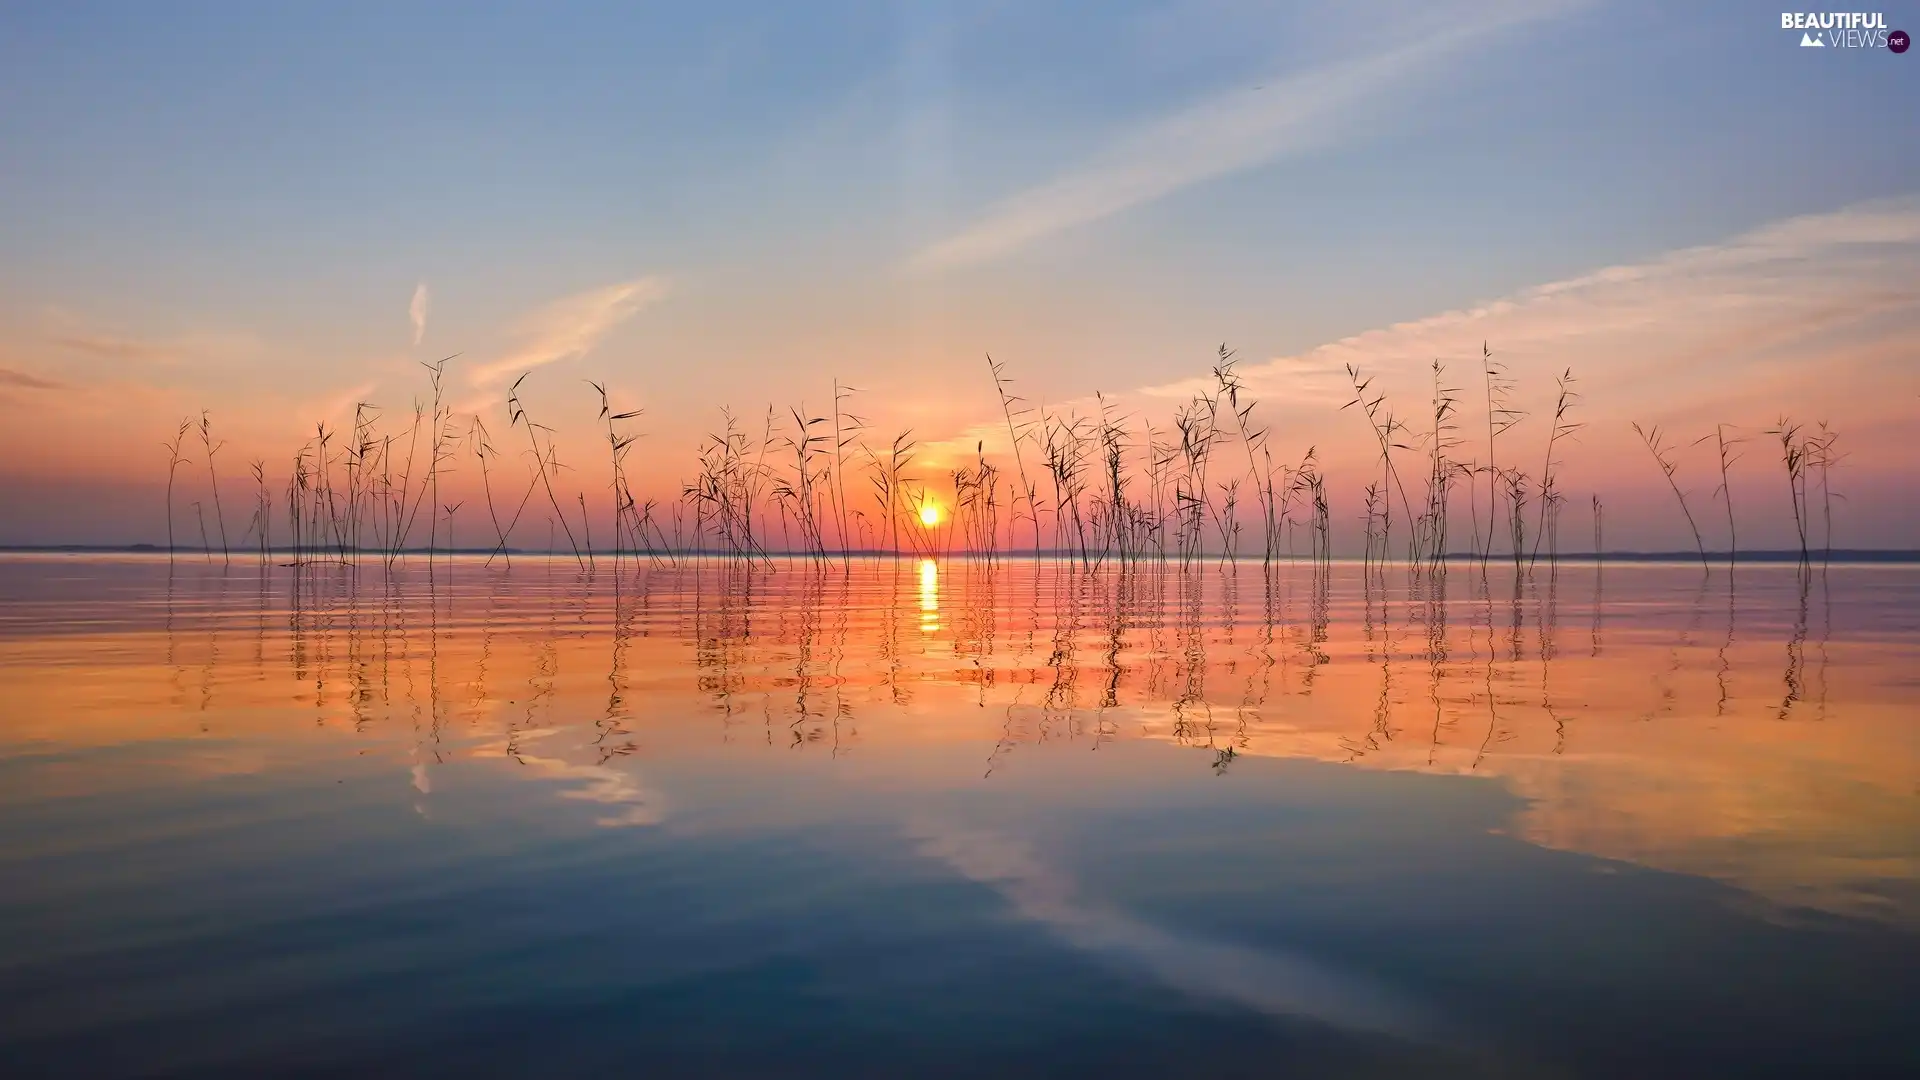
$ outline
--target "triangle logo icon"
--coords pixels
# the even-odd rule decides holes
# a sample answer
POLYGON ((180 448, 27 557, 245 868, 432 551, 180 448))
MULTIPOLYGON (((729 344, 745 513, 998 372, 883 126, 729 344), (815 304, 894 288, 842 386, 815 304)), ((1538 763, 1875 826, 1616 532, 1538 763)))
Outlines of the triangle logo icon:
POLYGON ((1801 43, 1801 47, 1825 47, 1825 43, 1822 39, 1814 37, 1809 33, 1803 33, 1803 38, 1801 43))

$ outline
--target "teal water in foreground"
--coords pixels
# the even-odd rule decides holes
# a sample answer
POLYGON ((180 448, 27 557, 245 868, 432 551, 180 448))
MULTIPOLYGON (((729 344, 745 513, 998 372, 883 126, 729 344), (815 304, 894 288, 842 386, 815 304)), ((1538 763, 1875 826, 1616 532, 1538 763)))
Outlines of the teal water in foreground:
POLYGON ((540 558, 265 570, 139 556, 0 556, 0 1074, 12 1076, 1912 1076, 1920 964, 1920 569, 1892 566, 1715 568, 1672 566, 1453 567, 1441 579, 1347 565, 1079 571, 1067 564, 859 561, 849 569, 572 565, 540 558))

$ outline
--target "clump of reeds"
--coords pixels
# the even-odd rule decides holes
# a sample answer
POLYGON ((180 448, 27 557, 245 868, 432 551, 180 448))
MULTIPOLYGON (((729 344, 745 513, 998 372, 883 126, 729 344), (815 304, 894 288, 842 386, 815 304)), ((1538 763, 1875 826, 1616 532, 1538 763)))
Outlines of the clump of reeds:
POLYGON ((1644 430, 1638 422, 1634 422, 1631 427, 1640 435, 1659 467, 1679 505, 1694 537, 1703 568, 1709 568, 1709 563, 1702 538, 1685 496, 1676 479, 1677 463, 1672 456, 1672 448, 1663 444, 1661 431, 1658 425, 1644 430))
POLYGON ((1088 538, 1088 525, 1082 514, 1082 498, 1086 490, 1086 472, 1092 441, 1087 421, 1077 416, 1055 416, 1043 421, 1043 459, 1054 488, 1055 548, 1076 550, 1083 565, 1090 565, 1091 559, 1088 538), (1066 531, 1071 526, 1071 537, 1066 531))
MULTIPOLYGON (((1252 424, 1251 416, 1257 402, 1250 397, 1242 405, 1241 396, 1246 388, 1236 369, 1237 360, 1234 352, 1223 343, 1219 346, 1213 374, 1221 397, 1227 401, 1229 413, 1233 416, 1247 460, 1248 469, 1247 478, 1252 481, 1261 512, 1263 565, 1273 562, 1279 541, 1279 516, 1271 457, 1266 451, 1269 429, 1252 424), (1259 462, 1263 456, 1268 465, 1263 476, 1259 462)), ((1228 495, 1230 500, 1237 493, 1230 488, 1228 495)))
POLYGON ((1522 470, 1511 468, 1502 470, 1499 477, 1506 492, 1509 509, 1509 531, 1512 556, 1517 574, 1521 565, 1525 549, 1525 506, 1529 496, 1528 477, 1522 470))
POLYGON ((700 469, 694 481, 683 487, 683 496, 694 512, 693 530, 695 545, 704 546, 707 525, 712 524, 727 555, 764 559, 767 554, 755 530, 755 508, 767 483, 762 461, 753 455, 753 441, 740 427, 730 410, 722 409, 723 431, 710 434, 700 450, 700 469))
MULTIPOLYGON (((902 518, 914 509, 909 489, 914 479, 908 472, 917 451, 910 428, 896 434, 885 457, 862 444, 869 457, 869 477, 886 531, 887 550, 896 555, 901 554, 902 518)), ((915 543, 915 531, 910 524, 905 533, 910 544, 915 543)))
MULTIPOLYGON (((1346 368, 1353 390, 1353 397, 1340 407, 1344 409, 1358 406, 1379 446, 1382 475, 1377 503, 1381 549, 1383 559, 1392 535, 1391 499, 1396 490, 1409 522, 1413 519, 1410 502, 1393 461, 1393 449, 1410 449, 1409 445, 1395 440, 1404 436, 1406 428, 1385 405, 1385 394, 1371 394, 1371 378, 1362 378, 1359 368, 1350 364, 1346 368)), ((1416 529, 1409 545, 1409 562, 1419 562, 1421 539, 1416 529)))
POLYGON ((1329 503, 1326 496, 1324 478, 1317 464, 1317 447, 1310 447, 1304 456, 1301 464, 1294 474, 1294 486, 1307 500, 1310 514, 1308 526, 1314 561, 1323 563, 1331 560, 1329 503))
POLYGON ((1207 483, 1207 475, 1213 447, 1219 436, 1218 398, 1200 393, 1188 404, 1176 410, 1174 422, 1179 435, 1177 463, 1180 467, 1174 478, 1174 511, 1177 521, 1180 558, 1183 563, 1190 562, 1201 555, 1204 528, 1211 506, 1207 483))
MULTIPOLYGON (((635 498, 630 454, 638 436, 621 427, 641 410, 615 412, 605 383, 593 382, 606 441, 614 566, 628 553, 711 552, 768 563, 775 548, 821 561, 861 549, 941 555, 957 547, 993 557, 1003 538, 1030 534, 1036 557, 1043 549, 1044 515, 1050 515, 1054 550, 1092 569, 1112 557, 1125 567, 1147 558, 1236 558, 1257 518, 1263 565, 1294 551, 1302 528, 1316 563, 1331 558, 1329 495, 1313 448, 1295 465, 1276 465, 1272 429, 1260 423, 1233 350, 1221 345, 1214 354, 1211 387, 1178 406, 1170 431, 1122 413, 1102 394, 1095 416, 1028 405, 1013 391, 1004 365, 987 357, 1014 465, 1010 477, 977 440, 972 461, 944 469, 934 482, 951 483, 951 513, 919 515, 946 497, 910 473, 917 453, 911 430, 875 450, 863 440, 869 424, 847 407, 856 390, 834 380, 831 415, 769 407, 764 430, 756 440, 724 409, 725 428, 701 444, 698 475, 664 506, 635 498), (874 503, 857 509, 846 493, 849 467, 868 474, 874 503), (1215 449, 1235 441, 1245 464, 1216 468, 1215 449), (1050 486, 1051 504, 1040 501, 1039 481, 1050 486)), ((516 527, 536 495, 549 503, 549 550, 562 530, 583 570, 597 561, 587 490, 565 501, 555 432, 527 415, 517 378, 506 394, 510 426, 525 426, 528 485, 510 517, 503 516, 491 484, 500 459, 479 416, 456 425, 442 388, 449 359, 425 365, 431 390, 403 429, 389 429, 375 404, 357 403, 350 436, 320 423, 294 454, 284 494, 294 566, 378 550, 390 565, 407 552, 423 508, 429 517, 426 552, 452 546, 459 501, 442 498, 441 480, 472 447, 498 556, 506 556, 516 527)), ((1483 342, 1482 365, 1488 413, 1487 462, 1457 461, 1459 395, 1440 360, 1431 363, 1431 418, 1414 429, 1395 415, 1370 379, 1350 365, 1352 396, 1378 451, 1378 469, 1363 493, 1364 560, 1371 566, 1393 559, 1401 521, 1410 567, 1446 559, 1453 486, 1468 491, 1475 548, 1485 562, 1498 529, 1507 533, 1516 565, 1558 558, 1564 445, 1583 425, 1571 418, 1579 399, 1570 369, 1562 371, 1540 476, 1500 463, 1500 441, 1525 415, 1509 404, 1514 384, 1483 342), (1425 458, 1425 504, 1414 513, 1403 474, 1406 453, 1425 458), (1474 491, 1483 472, 1489 479, 1489 512, 1483 537, 1474 491)), ((1813 434, 1783 418, 1778 429, 1803 563, 1813 547, 1812 487, 1819 488, 1823 549, 1832 552, 1831 471, 1841 459, 1836 434, 1824 421, 1813 434)), ((206 525, 203 502, 192 503, 208 559, 214 532, 231 559, 209 413, 196 423, 207 464, 215 525, 206 525)), ((1705 565, 1705 547, 1664 435, 1634 424, 1676 496, 1705 565)), ((1709 437, 1719 454, 1719 497, 1726 505, 1730 560, 1738 556, 1729 475, 1741 440, 1720 424, 1709 437)), ((273 497, 264 460, 251 464, 257 496, 249 532, 271 558, 273 497)), ((172 508, 185 442, 196 425, 189 417, 168 441, 167 550, 177 551, 172 508)), ((1603 551, 1601 502, 1592 499, 1595 556, 1603 551)))
POLYGON ((1481 554, 1483 564, 1490 558, 1493 536, 1493 521, 1497 514, 1497 485, 1507 473, 1498 466, 1497 439, 1524 419, 1526 413, 1511 406, 1509 396, 1513 389, 1505 364, 1493 360, 1489 345, 1483 341, 1482 365, 1485 385, 1488 427, 1488 459, 1484 468, 1489 480, 1489 510, 1488 531, 1481 554))
POLYGON ((963 467, 953 471, 954 501, 954 517, 952 528, 961 535, 967 548, 974 552, 992 557, 997 550, 999 521, 998 469, 986 460, 983 440, 976 444, 976 465, 972 468, 963 467))
POLYGON ((774 492, 781 505, 784 520, 789 513, 799 526, 802 542, 809 554, 822 561, 826 560, 827 552, 819 505, 819 490, 825 479, 825 471, 831 464, 824 448, 830 437, 813 429, 829 427, 829 418, 807 417, 797 408, 791 411, 796 431, 785 441, 793 457, 789 478, 775 486, 774 492))

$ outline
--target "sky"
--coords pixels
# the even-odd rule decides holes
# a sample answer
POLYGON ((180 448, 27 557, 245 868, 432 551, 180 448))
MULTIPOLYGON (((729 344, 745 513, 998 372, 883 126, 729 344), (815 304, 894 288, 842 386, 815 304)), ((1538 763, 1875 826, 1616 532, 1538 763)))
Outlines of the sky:
MULTIPOLYGON (((1404 418, 1425 410, 1435 359, 1463 391, 1462 430, 1484 426, 1481 346, 1506 365, 1527 418, 1495 443, 1495 461, 1540 472, 1558 376, 1570 369, 1581 393, 1560 479, 1571 505, 1605 499, 1608 547, 1671 550, 1693 544, 1661 473, 1629 425, 1662 426, 1697 517, 1725 522, 1709 435, 1722 424, 1742 452, 1729 485, 1742 547, 1788 547, 1794 528, 1774 428, 1782 416, 1838 430, 1836 545, 1920 548, 1920 454, 1907 436, 1920 402, 1919 53, 1802 45, 1775 9, 1749 3, 1534 2, 1350 4, 1175 0, 1163 3, 282 4, 78 3, 0 9, 0 544, 160 542, 165 536, 166 437, 206 409, 231 532, 245 531, 252 459, 278 484, 317 423, 344 426, 361 400, 400 424, 429 386, 420 364, 447 357, 446 404, 507 438, 513 380, 605 528, 606 464, 593 379, 632 420, 634 494, 671 501, 726 407, 757 433, 769 409, 828 415, 835 383, 850 385, 876 445, 911 428, 928 483, 972 453, 1007 454, 985 357, 1003 362, 1028 400, 1060 412, 1108 407, 1160 429, 1207 379, 1220 344, 1234 348, 1277 458, 1315 449, 1328 468, 1341 547, 1357 546, 1373 437, 1348 401, 1352 363, 1404 418)), ((210 495, 197 453, 175 496, 175 516, 210 495)), ((449 491, 472 494, 471 461, 450 465, 449 491)), ((1917 7, 1883 13, 1889 28, 1920 27, 1917 7)))

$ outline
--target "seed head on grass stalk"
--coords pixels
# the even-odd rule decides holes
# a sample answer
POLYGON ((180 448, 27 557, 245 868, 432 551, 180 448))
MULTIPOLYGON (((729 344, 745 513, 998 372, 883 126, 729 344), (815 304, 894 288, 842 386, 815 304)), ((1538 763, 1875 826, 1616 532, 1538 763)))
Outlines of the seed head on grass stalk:
POLYGON ((1591 497, 1594 538, 1593 543, 1593 552, 1596 562, 1602 561, 1604 554, 1603 537, 1604 509, 1602 501, 1598 495, 1594 493, 1591 497))
POLYGON ((447 540, 446 549, 449 556, 450 565, 454 555, 457 551, 453 533, 454 516, 462 505, 464 501, 457 501, 443 507, 446 516, 447 540))

